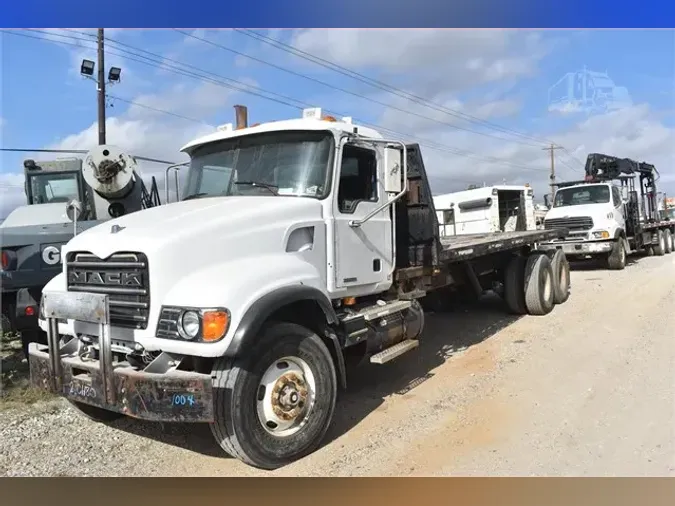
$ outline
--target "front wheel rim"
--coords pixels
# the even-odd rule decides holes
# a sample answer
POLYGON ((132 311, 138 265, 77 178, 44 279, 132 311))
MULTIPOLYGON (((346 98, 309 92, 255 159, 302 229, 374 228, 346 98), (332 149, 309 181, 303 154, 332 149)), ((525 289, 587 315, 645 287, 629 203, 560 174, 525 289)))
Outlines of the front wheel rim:
POLYGON ((260 379, 257 393, 256 404, 258 417, 262 426, 268 433, 277 437, 288 437, 294 435, 306 425, 315 403, 316 383, 315 377, 308 363, 299 357, 284 357, 274 361, 267 369, 260 379))

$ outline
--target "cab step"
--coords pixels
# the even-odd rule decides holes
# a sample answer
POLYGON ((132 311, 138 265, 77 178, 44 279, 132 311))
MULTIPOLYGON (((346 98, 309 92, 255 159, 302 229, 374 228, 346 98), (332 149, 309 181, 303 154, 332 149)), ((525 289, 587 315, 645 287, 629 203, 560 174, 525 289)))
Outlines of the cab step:
POLYGON ((408 339, 386 349, 370 357, 370 362, 374 364, 384 364, 419 346, 419 340, 415 339, 408 339))
POLYGON ((390 302, 378 301, 378 304, 366 308, 353 315, 355 317, 363 317, 365 321, 371 321, 388 316, 391 314, 406 310, 411 307, 413 301, 407 300, 395 300, 390 302))

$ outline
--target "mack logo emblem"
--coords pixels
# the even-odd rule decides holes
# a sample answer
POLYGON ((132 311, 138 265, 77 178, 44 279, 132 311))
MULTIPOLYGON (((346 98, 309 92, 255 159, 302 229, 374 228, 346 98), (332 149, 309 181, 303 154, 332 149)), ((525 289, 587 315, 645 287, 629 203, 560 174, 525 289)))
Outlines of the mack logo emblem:
POLYGON ((101 285, 111 285, 137 287, 142 287, 140 275, 132 272, 107 271, 103 272, 89 271, 77 271, 73 270, 68 272, 68 282, 76 284, 101 285))

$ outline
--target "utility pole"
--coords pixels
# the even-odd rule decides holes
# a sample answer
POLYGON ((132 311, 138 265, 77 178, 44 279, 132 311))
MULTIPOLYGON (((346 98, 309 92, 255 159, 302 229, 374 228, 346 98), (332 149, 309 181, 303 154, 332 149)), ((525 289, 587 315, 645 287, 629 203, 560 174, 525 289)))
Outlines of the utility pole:
POLYGON ((105 89, 106 81, 104 59, 104 29, 99 27, 97 39, 98 53, 98 74, 97 81, 98 103, 98 135, 99 145, 103 145, 106 144, 106 127, 105 123, 106 119, 106 115, 105 111, 106 107, 106 96, 105 89))
POLYGON ((555 144, 551 143, 550 147, 542 148, 544 150, 548 150, 550 153, 550 187, 551 197, 552 199, 555 192, 555 153, 554 155, 556 149, 562 149, 562 146, 556 146, 555 144))

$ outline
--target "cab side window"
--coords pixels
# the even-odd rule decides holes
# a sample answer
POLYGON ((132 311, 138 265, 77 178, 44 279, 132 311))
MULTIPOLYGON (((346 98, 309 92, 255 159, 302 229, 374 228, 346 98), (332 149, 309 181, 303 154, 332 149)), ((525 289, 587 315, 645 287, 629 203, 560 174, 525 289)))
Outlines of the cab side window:
POLYGON ((612 185, 612 191, 613 201, 614 207, 619 207, 622 203, 622 198, 620 190, 616 187, 612 185))
POLYGON ((340 177, 338 185, 338 206, 341 213, 350 214, 355 211, 359 203, 363 201, 372 202, 377 202, 377 161, 376 154, 373 150, 347 145, 343 149, 340 177))

